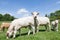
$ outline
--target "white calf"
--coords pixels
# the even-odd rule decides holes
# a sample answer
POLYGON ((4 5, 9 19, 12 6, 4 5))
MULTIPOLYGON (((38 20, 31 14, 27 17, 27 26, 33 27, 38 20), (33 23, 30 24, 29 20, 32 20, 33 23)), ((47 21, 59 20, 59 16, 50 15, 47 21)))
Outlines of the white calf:
MULTIPOLYGON (((27 17, 16 19, 13 21, 12 22, 10 25, 10 26, 7 32, 7 38, 11 36, 13 32, 13 37, 14 39, 17 31, 18 30, 22 28, 22 27, 29 26, 31 28, 32 28, 33 32, 34 35, 35 33, 35 29, 34 24, 34 20, 32 16, 28 17, 27 17)), ((28 36, 30 34, 31 30, 32 29, 30 29, 28 33, 28 36)))
POLYGON ((51 22, 52 28, 53 30, 58 31, 58 20, 53 21, 51 22))

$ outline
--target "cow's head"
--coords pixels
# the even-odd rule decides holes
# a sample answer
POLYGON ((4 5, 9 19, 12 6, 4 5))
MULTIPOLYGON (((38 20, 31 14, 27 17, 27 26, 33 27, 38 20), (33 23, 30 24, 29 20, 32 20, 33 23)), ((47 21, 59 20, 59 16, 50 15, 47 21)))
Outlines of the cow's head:
POLYGON ((38 18, 36 17, 40 14, 37 12, 32 12, 32 16, 35 18, 38 18))
POLYGON ((7 31, 6 35, 7 37, 7 39, 11 37, 13 33, 13 31, 7 31))

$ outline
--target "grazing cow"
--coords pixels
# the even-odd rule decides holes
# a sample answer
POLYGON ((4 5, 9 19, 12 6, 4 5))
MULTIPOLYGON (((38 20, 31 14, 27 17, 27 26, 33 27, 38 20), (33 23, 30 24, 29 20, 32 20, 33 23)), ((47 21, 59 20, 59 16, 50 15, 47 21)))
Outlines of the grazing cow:
POLYGON ((6 27, 8 29, 10 25, 11 24, 7 22, 3 22, 1 25, 0 30, 3 30, 3 32, 6 27))
POLYGON ((55 20, 51 22, 52 28, 54 31, 58 31, 58 20, 55 20))
MULTIPOLYGON (((25 17, 14 20, 12 22, 10 25, 10 26, 7 32, 7 40, 12 34, 13 32, 13 37, 14 39, 17 31, 18 30, 26 26, 28 27, 29 26, 28 36, 30 33, 32 28, 33 34, 35 34, 35 30, 34 21, 34 17, 32 16, 28 16, 30 17, 25 17)), ((33 16, 35 14, 37 14, 37 12, 33 12, 33 16)))

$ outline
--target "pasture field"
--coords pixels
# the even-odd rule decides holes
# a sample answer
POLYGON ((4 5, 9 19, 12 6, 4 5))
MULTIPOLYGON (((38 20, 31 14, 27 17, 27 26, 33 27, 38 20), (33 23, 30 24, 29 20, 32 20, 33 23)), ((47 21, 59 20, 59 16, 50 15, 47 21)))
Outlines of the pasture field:
MULTIPOLYGON (((34 35, 32 33, 28 36, 27 34, 28 30, 28 28, 23 28, 21 29, 21 33, 20 37, 18 32, 17 31, 16 38, 14 39, 13 38, 7 39, 9 40, 60 40, 60 23, 59 26, 59 31, 58 32, 54 31, 47 32, 45 31, 45 27, 44 26, 40 26, 40 31, 34 35)), ((7 40, 6 38, 6 34, 7 28, 4 32, 0 32, 0 40, 7 40)), ((1 20, 0 25, 2 22, 1 20)))

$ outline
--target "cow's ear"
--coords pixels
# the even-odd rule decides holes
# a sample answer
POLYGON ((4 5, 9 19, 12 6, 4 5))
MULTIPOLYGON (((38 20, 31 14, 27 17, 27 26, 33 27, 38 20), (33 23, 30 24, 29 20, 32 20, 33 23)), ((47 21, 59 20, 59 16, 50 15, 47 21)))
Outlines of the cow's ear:
POLYGON ((33 15, 33 11, 31 14, 33 15))
POLYGON ((36 14, 39 15, 39 13, 36 14))

